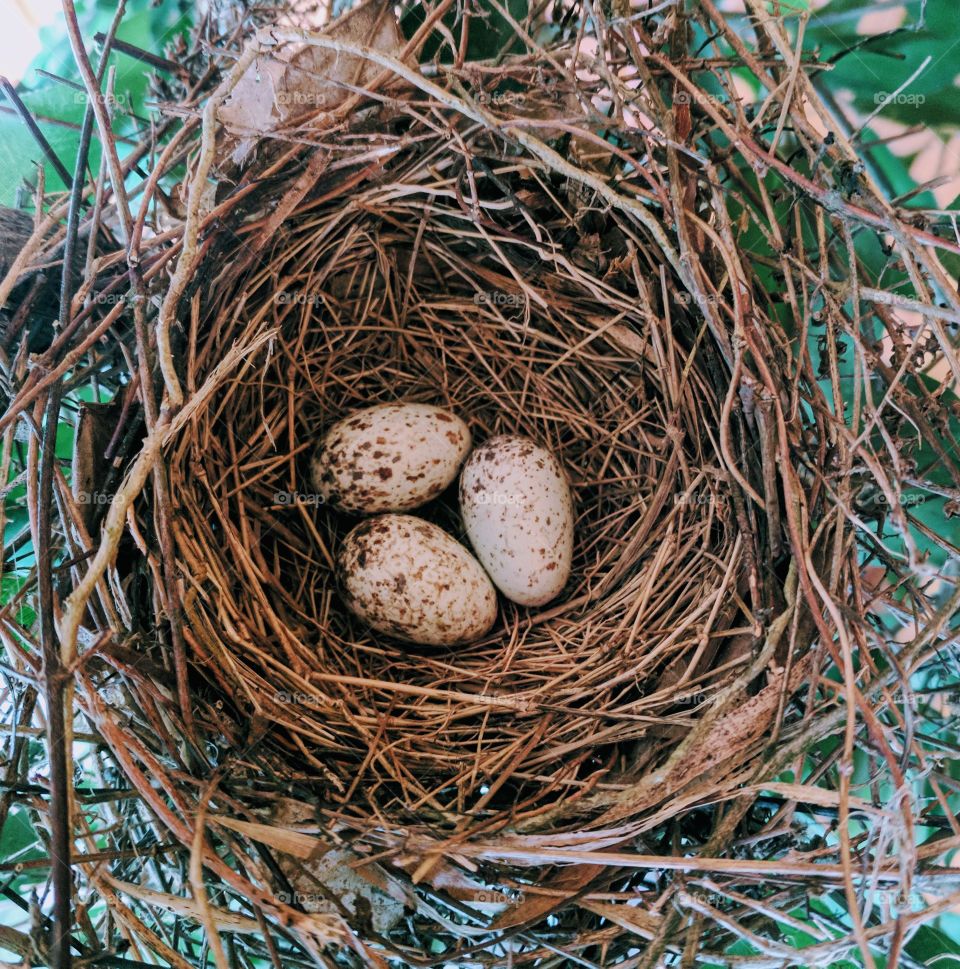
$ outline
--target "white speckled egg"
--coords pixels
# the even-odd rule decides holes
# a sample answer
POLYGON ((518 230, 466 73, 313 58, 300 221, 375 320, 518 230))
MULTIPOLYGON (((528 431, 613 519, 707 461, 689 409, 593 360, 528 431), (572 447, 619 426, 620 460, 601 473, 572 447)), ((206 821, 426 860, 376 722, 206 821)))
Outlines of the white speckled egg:
POLYGON ((325 502, 342 511, 370 514, 388 511, 406 511, 424 504, 442 492, 454 479, 471 446, 470 430, 462 420, 448 411, 432 405, 400 402, 378 405, 352 413, 329 428, 312 462, 311 471, 314 487, 325 502))
POLYGON ((463 521, 474 551, 496 586, 508 598, 521 605, 538 606, 547 603, 561 592, 570 574, 573 549, 573 507, 569 485, 561 465, 553 454, 529 438, 503 434, 488 440, 471 454, 461 473, 459 492, 463 521))
POLYGON ((338 575, 346 604, 356 615, 378 631, 403 640, 426 645, 456 645, 476 640, 488 632, 497 618, 497 595, 487 575, 468 550, 436 525, 413 516, 389 514, 362 521, 345 537, 337 559, 338 575))

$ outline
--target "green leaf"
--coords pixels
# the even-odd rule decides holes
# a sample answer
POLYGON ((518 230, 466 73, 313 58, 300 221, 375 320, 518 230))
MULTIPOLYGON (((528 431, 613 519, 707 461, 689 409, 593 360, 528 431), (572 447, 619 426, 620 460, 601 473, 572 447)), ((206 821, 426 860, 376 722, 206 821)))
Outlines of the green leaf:
MULTIPOLYGON (((493 58, 504 52, 522 50, 522 44, 508 20, 490 4, 482 0, 472 6, 479 12, 470 16, 466 59, 471 60, 483 60, 493 58)), ((425 21, 426 13, 420 3, 411 5, 410 9, 401 17, 400 26, 405 37, 410 39, 425 21)), ((505 0, 504 4, 515 21, 522 23, 527 16, 529 7, 528 0, 505 0)), ((436 57, 444 41, 440 32, 434 31, 424 48, 421 59, 428 62, 436 57)), ((462 20, 453 9, 443 19, 443 23, 452 33, 455 40, 459 42, 462 20)), ((444 63, 452 62, 454 54, 447 45, 440 59, 444 63)))
POLYGON ((960 53, 955 38, 957 13, 954 0, 928 0, 922 22, 920 0, 904 3, 907 13, 901 28, 869 38, 856 32, 860 17, 866 11, 858 0, 835 0, 811 16, 807 32, 808 39, 821 48, 821 59, 834 61, 827 83, 832 92, 848 89, 854 94, 854 104, 862 113, 869 113, 906 82, 929 56, 930 61, 921 74, 883 108, 882 116, 910 125, 921 124, 941 128, 955 120, 960 112, 960 93, 953 82, 960 70, 960 53))
MULTIPOLYGON (((60 23, 40 30, 43 49, 27 72, 18 92, 59 159, 72 176, 79 143, 79 127, 83 118, 87 100, 86 92, 35 73, 35 69, 42 69, 76 83, 80 80, 64 25, 60 23), (74 126, 64 128, 58 121, 74 126)), ((0 205, 13 206, 17 201, 17 189, 25 183, 36 184, 36 163, 44 165, 47 192, 61 192, 66 188, 21 120, 14 115, 4 114, 0 116, 0 205)), ((110 62, 116 69, 113 131, 119 136, 118 151, 122 158, 130 148, 122 139, 135 139, 143 123, 130 116, 148 117, 150 67, 133 57, 114 51, 110 62)), ((142 2, 123 19, 117 37, 150 52, 162 54, 165 46, 176 36, 189 29, 190 19, 176 4, 161 4, 154 8, 142 2)), ((93 6, 78 4, 81 28, 86 39, 108 30, 116 9, 115 3, 98 3, 93 6)), ((100 148, 96 136, 91 147, 89 167, 93 173, 99 169, 100 148)), ((88 46, 88 57, 97 65, 98 53, 91 42, 88 46)))
POLYGON ((950 923, 946 926, 951 935, 932 925, 921 926, 906 947, 907 953, 931 969, 960 969, 960 917, 947 917, 939 921, 950 923))
POLYGON ((8 815, 0 836, 0 861, 6 861, 12 858, 21 856, 21 854, 37 844, 37 837, 24 811, 13 809, 8 815))

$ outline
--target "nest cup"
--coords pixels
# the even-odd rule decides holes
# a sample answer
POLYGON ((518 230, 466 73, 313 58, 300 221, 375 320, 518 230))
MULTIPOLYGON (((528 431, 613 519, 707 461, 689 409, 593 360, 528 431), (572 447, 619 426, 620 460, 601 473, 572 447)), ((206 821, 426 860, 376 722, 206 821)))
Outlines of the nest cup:
MULTIPOLYGON (((170 449, 170 472, 178 497, 173 543, 191 575, 183 605, 192 664, 239 720, 256 721, 263 732, 258 751, 354 823, 469 828, 499 816, 538 830, 539 819, 597 814, 587 797, 597 784, 654 766, 674 742, 665 714, 688 722, 738 665, 724 662, 725 630, 736 626, 743 550, 715 448, 721 401, 714 389, 715 352, 649 239, 618 213, 545 169, 525 167, 506 144, 484 134, 463 154, 452 138, 415 124, 410 142, 383 170, 358 182, 355 170, 324 177, 254 260, 242 237, 226 231, 213 243, 199 277, 198 347, 187 382, 199 387, 227 354, 243 354, 243 364, 204 403, 170 449), (309 461, 326 427, 353 409, 397 400, 442 404, 466 419, 476 443, 499 433, 527 434, 555 452, 570 478, 576 513, 574 568, 565 590, 545 607, 528 610, 501 598, 498 622, 484 640, 447 651, 410 646, 373 632, 344 607, 333 568, 339 544, 356 519, 324 506, 310 481, 309 461), (476 197, 464 199, 466 162, 474 167, 476 197), (601 240, 595 254, 585 250, 585 234, 601 240)), ((453 486, 420 513, 466 544, 453 486)))

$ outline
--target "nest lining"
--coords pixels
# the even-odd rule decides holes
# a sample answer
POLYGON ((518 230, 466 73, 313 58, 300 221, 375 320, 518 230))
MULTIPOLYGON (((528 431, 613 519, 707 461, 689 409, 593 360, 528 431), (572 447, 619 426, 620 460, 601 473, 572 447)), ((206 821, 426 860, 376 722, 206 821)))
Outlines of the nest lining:
MULTIPOLYGON (((344 213, 341 198, 290 220, 256 270, 205 294, 195 379, 233 344, 242 345, 272 328, 275 337, 187 428, 171 452, 171 473, 183 511, 174 525, 175 543, 197 579, 186 603, 188 631, 204 674, 236 704, 236 715, 271 720, 270 742, 352 812, 409 819, 424 811, 448 822, 496 807, 531 812, 576 794, 600 774, 634 770, 670 738, 668 711, 684 722, 718 682, 708 671, 735 619, 742 551, 704 409, 720 407, 710 382, 708 355, 681 303, 670 332, 656 321, 666 293, 613 212, 597 215, 600 229, 633 256, 642 287, 610 282, 567 259, 550 233, 569 231, 569 217, 531 174, 490 160, 496 179, 516 192, 540 193, 540 240, 521 239, 507 194, 491 185, 479 232, 455 201, 434 190, 435 169, 418 154, 384 183, 367 184, 344 213), (343 607, 332 568, 339 540, 357 520, 319 505, 309 483, 309 458, 324 428, 351 410, 396 399, 448 406, 467 421, 477 442, 504 432, 528 434, 554 450, 571 478, 577 518, 574 569, 565 591, 544 609, 522 609, 501 598, 499 622, 483 641, 450 651, 410 647, 372 633, 343 607)), ((420 513, 465 543, 453 487, 420 513)), ((451 142, 441 139, 428 158, 442 160, 451 142)))

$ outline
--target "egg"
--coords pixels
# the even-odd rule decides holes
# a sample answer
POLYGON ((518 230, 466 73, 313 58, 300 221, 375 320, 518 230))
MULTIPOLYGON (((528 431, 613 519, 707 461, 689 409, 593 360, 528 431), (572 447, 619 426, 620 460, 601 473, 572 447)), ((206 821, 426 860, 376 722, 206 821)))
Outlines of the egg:
POLYGON ((471 454, 461 472, 459 493, 463 522, 474 552, 496 586, 509 599, 523 606, 540 606, 555 598, 564 588, 571 570, 574 530, 573 507, 569 485, 561 465, 552 453, 525 436, 502 435, 488 440, 471 454))
POLYGON ((497 593, 478 562, 468 550, 439 527, 415 516, 388 514, 361 521, 345 538, 337 556, 338 578, 346 604, 352 612, 376 630, 402 640, 425 645, 448 646, 471 642, 488 633, 497 618, 497 593))
POLYGON ((316 491, 321 500, 342 511, 367 514, 411 510, 431 500, 451 484, 470 449, 471 437, 468 427, 459 417, 442 408, 426 404, 397 402, 373 406, 350 414, 330 427, 312 461, 311 474, 316 491))

